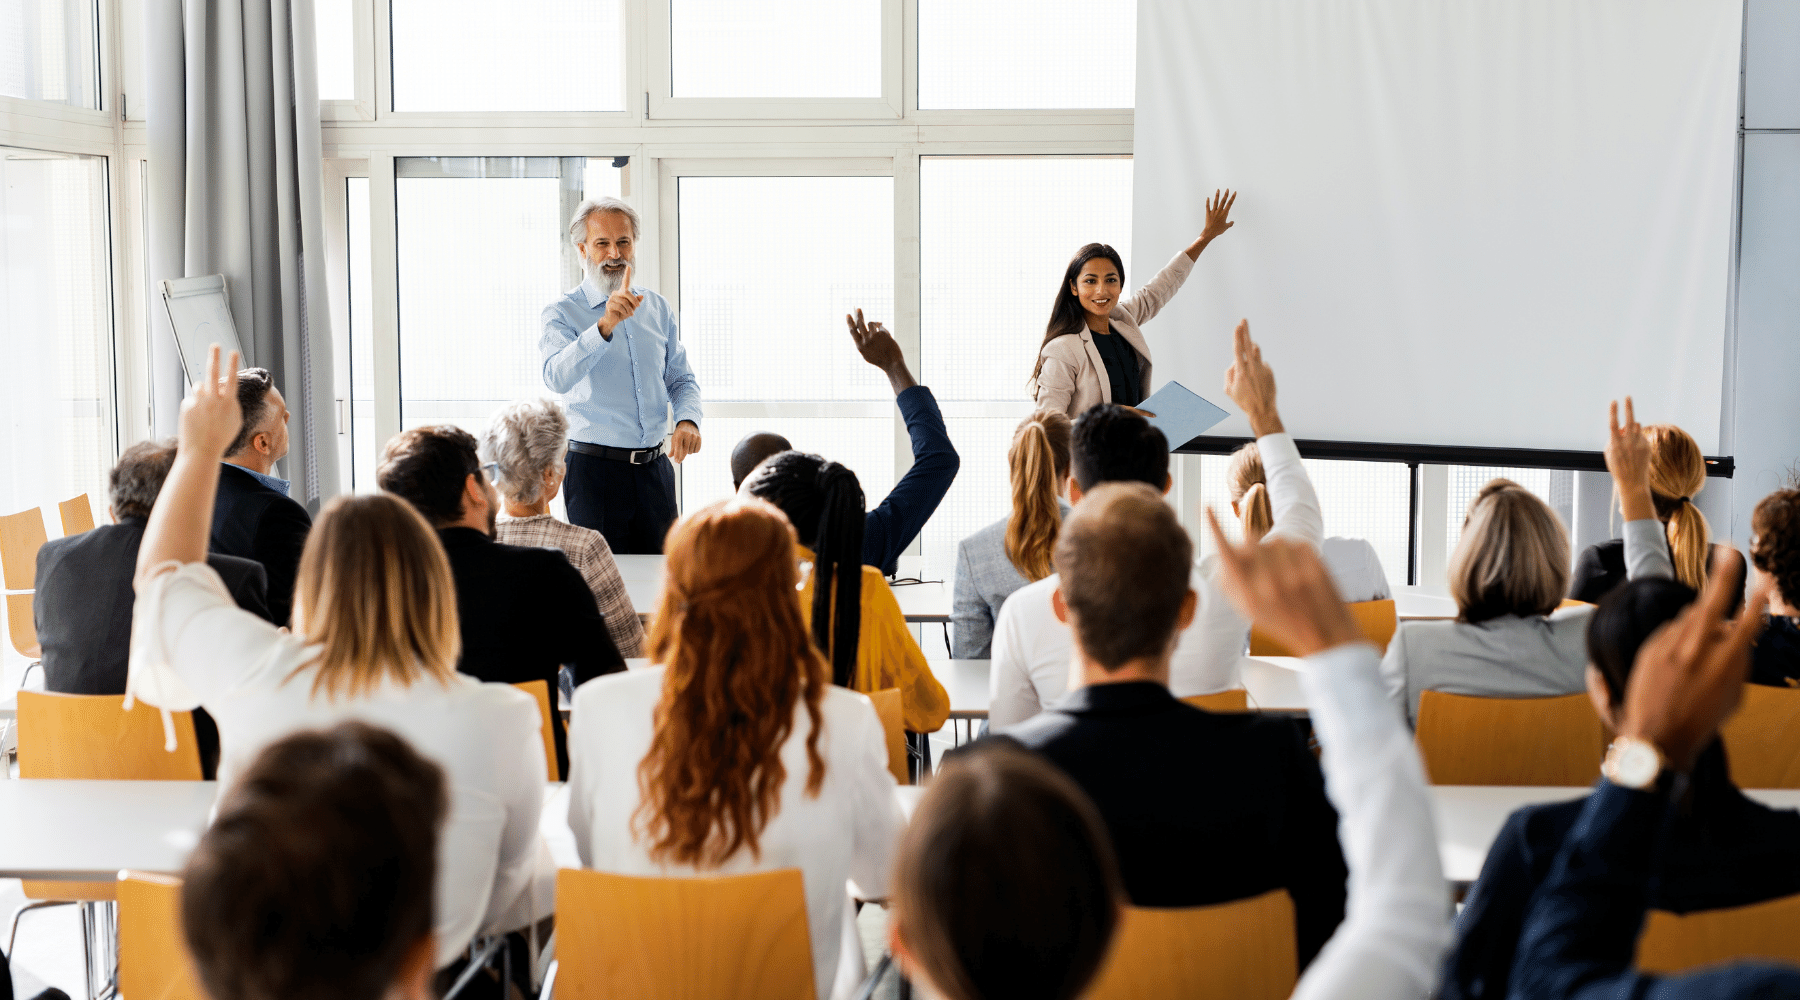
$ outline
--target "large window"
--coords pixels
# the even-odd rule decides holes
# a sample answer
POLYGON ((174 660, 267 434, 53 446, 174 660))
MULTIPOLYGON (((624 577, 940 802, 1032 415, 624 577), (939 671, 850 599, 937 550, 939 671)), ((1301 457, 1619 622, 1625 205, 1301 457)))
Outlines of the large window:
POLYGON ((619 0, 540 0, 502 7, 487 0, 392 0, 392 78, 394 112, 618 111, 624 109, 624 72, 619 0))
POLYGON ((670 0, 672 94, 679 98, 878 98, 882 97, 881 30, 882 0, 700 0, 670 0))
POLYGON ((1132 108, 1135 95, 1136 0, 918 0, 918 106, 923 109, 1037 109, 1132 108))
POLYGON ((96 0, 0 0, 0 96, 46 101, 82 108, 99 108, 99 37, 96 0))
POLYGON ((317 60, 317 90, 320 101, 356 99, 356 55, 354 14, 355 0, 314 0, 315 30, 315 44, 317 60))

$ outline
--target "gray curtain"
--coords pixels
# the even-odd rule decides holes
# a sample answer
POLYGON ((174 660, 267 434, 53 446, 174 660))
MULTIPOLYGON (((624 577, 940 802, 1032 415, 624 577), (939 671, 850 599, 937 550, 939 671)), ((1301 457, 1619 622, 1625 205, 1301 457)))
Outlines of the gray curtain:
POLYGON ((223 273, 227 280, 232 312, 248 365, 269 368, 292 413, 291 447, 279 471, 294 484, 290 495, 313 511, 339 491, 336 414, 321 204, 321 143, 315 68, 312 0, 146 0, 149 160, 147 261, 151 286, 153 393, 157 434, 174 434, 184 376, 155 283, 167 278, 223 273))

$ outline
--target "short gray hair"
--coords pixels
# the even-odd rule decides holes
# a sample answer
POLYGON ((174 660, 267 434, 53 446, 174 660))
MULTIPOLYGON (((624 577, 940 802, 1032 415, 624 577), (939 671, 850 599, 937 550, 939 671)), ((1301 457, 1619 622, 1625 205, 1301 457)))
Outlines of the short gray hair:
POLYGON ((582 243, 586 235, 586 223, 590 216, 601 213, 612 212, 624 215, 631 224, 633 239, 638 238, 641 226, 638 214, 630 205, 619 199, 611 197, 604 197, 599 199, 584 200, 576 209, 570 222, 568 231, 571 243, 582 243))
POLYGON ((125 450, 109 476, 109 500, 114 518, 148 518, 176 456, 177 439, 169 438, 136 443, 125 450))
POLYGON ((483 460, 499 465, 497 488, 513 503, 532 504, 538 502, 544 470, 561 462, 567 449, 568 420, 560 406, 553 400, 540 398, 511 403, 493 414, 480 440, 479 451, 483 460))

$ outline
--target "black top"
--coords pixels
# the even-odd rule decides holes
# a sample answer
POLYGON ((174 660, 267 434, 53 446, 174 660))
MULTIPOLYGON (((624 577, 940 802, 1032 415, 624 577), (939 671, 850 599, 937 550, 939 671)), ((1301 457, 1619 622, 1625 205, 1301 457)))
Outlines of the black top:
MULTIPOLYGON (((1747 905, 1800 892, 1800 813, 1771 809, 1745 796, 1731 783, 1723 745, 1716 741, 1699 757, 1691 780, 1692 802, 1674 821, 1661 875, 1651 886, 1650 906, 1678 913, 1747 905)), ((1526 807, 1512 813, 1489 851, 1480 874, 1456 923, 1458 941, 1445 966, 1440 995, 1443 1000, 1502 1000, 1507 992, 1516 951, 1534 892, 1547 880, 1560 848, 1583 810, 1585 799, 1526 807)))
POLYGON ((259 482, 249 471, 229 463, 222 462, 208 551, 253 560, 262 564, 268 577, 267 599, 271 620, 281 626, 289 626, 298 565, 312 521, 304 506, 259 482))
POLYGON ((1770 614, 1766 620, 1766 627, 1758 636, 1752 652, 1752 668, 1750 682, 1779 687, 1800 688, 1800 626, 1794 618, 1770 614))
MULTIPOLYGON (((599 675, 626 669, 585 580, 559 549, 515 546, 496 542, 485 532, 461 526, 439 530, 455 579, 462 643, 459 671, 485 681, 509 683, 546 680, 553 707, 559 691, 558 674, 563 663, 571 665, 576 686, 599 675)), ((562 776, 568 776, 567 744, 558 712, 553 711, 555 745, 562 776)))
POLYGON ((1302 968, 1311 961, 1344 917, 1347 870, 1337 837, 1338 817, 1325 795, 1322 773, 1295 723, 1246 713, 1214 714, 1181 703, 1162 685, 1151 681, 1092 685, 1076 690, 1049 709, 1003 733, 1055 762, 1090 796, 1107 826, 1130 901, 1136 906, 1183 907, 1223 903, 1286 887, 1295 904, 1298 960, 1302 968))
POLYGON ((1107 377, 1110 383, 1111 399, 1113 404, 1135 406, 1145 398, 1142 388, 1140 358, 1132 346, 1118 331, 1110 331, 1106 334, 1092 333, 1092 339, 1105 365, 1107 377))
MULTIPOLYGON (((1596 604, 1607 594, 1627 581, 1623 539, 1614 539, 1594 544, 1583 550, 1577 560, 1571 577, 1568 598, 1596 604)), ((1745 593, 1741 580, 1734 608, 1742 607, 1745 593)), ((1714 542, 1712 555, 1723 545, 1714 542)))

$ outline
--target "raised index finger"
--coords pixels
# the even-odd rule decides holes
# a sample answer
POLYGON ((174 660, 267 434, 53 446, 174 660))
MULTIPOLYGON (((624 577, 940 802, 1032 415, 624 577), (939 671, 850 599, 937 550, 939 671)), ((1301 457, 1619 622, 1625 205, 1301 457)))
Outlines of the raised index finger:
POLYGON ((1241 319, 1234 331, 1234 347, 1235 355, 1240 365, 1247 365, 1250 359, 1249 355, 1251 343, 1247 319, 1241 319))
POLYGON ((631 287, 632 275, 632 266, 628 261, 625 266, 621 284, 620 286, 622 290, 629 291, 631 287))
MULTIPOLYGON (((219 385, 219 390, 222 395, 235 398, 237 391, 241 361, 239 352, 234 350, 229 354, 229 371, 223 376, 224 384, 219 385)), ((215 384, 219 384, 219 380, 215 380, 215 384)))
POLYGON ((213 343, 209 349, 208 356, 206 385, 214 387, 216 391, 220 378, 220 362, 221 348, 217 343, 213 343))
POLYGON ((1619 435, 1621 429, 1618 414, 1619 409, 1618 402, 1616 400, 1609 402, 1609 435, 1615 438, 1619 435))

